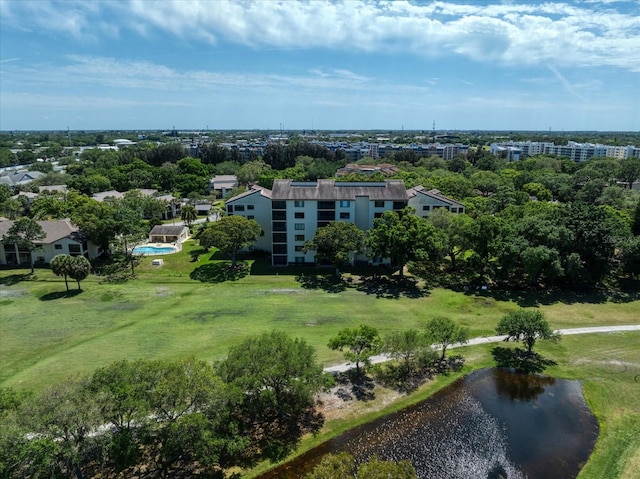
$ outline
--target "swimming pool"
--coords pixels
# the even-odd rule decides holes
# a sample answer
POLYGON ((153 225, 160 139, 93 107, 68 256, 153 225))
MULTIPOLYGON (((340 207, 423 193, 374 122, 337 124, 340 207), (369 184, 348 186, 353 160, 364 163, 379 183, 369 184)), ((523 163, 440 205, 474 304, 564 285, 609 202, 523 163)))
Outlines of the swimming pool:
POLYGON ((175 253, 177 249, 171 246, 159 246, 146 245, 142 246, 134 247, 133 252, 135 254, 150 255, 159 255, 175 253))

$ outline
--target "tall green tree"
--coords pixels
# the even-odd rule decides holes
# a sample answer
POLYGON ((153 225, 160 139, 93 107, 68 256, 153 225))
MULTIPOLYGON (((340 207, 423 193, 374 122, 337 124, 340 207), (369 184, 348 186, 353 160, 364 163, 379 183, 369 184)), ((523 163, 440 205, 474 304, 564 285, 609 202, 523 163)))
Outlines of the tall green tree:
POLYGON ((277 459, 281 458, 294 447, 305 432, 316 432, 322 424, 322 416, 317 413, 314 395, 323 385, 325 380, 321 365, 317 363, 315 350, 302 339, 290 337, 282 331, 273 331, 258 336, 254 336, 231 348, 226 359, 219 363, 218 370, 223 380, 240 392, 241 400, 235 415, 240 421, 240 426, 252 440, 251 455, 277 459))
POLYGON ((78 291, 82 290, 81 289, 80 282, 87 278, 91 270, 91 265, 88 259, 83 256, 75 256, 71 257, 69 273, 68 273, 70 277, 76 281, 78 286, 78 291))
POLYGON ((40 246, 36 243, 45 238, 46 234, 42 227, 33 219, 27 217, 23 217, 16 220, 10 227, 2 240, 5 245, 16 245, 20 248, 28 251, 30 258, 31 273, 34 273, 34 263, 33 252, 40 246))
POLYGON ((249 246, 254 243, 259 236, 262 230, 260 226, 257 222, 238 215, 233 215, 224 217, 215 222, 211 222, 206 228, 199 233, 199 240, 201 245, 207 249, 211 247, 216 247, 224 254, 231 255, 232 267, 236 266, 236 256, 238 251, 249 246))
POLYGON ((370 357, 379 353, 382 347, 382 341, 380 337, 379 332, 376 328, 363 324, 355 328, 346 328, 339 331, 336 336, 332 337, 328 343, 328 347, 333 350, 343 351, 345 359, 355 364, 358 374, 362 373, 363 369, 370 365, 370 357))
POLYGON ((452 345, 458 343, 464 344, 468 342, 470 333, 469 329, 461 326, 449 318, 442 316, 434 318, 427 323, 426 330, 426 334, 430 341, 435 342, 441 350, 441 360, 444 360, 447 348, 452 345))
POLYGON ((57 276, 63 276, 65 282, 66 290, 69 291, 68 281, 68 277, 72 271, 72 266, 73 258, 69 255, 65 254, 56 255, 51 261, 50 265, 52 272, 57 276))
POLYGON ((548 340, 556 343, 560 337, 552 330, 542 312, 538 310, 523 309, 519 309, 505 315, 500 321, 496 329, 497 334, 506 336, 505 341, 521 341, 527 346, 527 353, 531 354, 534 346, 537 339, 548 340))
POLYGON ((181 209, 181 220, 190 228, 192 223, 197 219, 197 213, 196 208, 192 205, 184 205, 181 209))
POLYGON ((399 213, 395 211, 385 211, 381 217, 374 220, 374 226, 369 232, 366 243, 369 250, 369 256, 375 258, 390 258, 392 264, 398 266, 400 276, 404 276, 404 268, 408 261, 428 259, 429 254, 437 250, 438 236, 435 227, 430 223, 416 215, 414 208, 406 207, 399 213))
POLYGON ((443 208, 439 208, 430 215, 428 219, 435 227, 439 237, 438 245, 441 247, 442 254, 449 257, 451 270, 454 271, 457 269, 457 258, 463 254, 467 248, 467 241, 466 232, 472 221, 466 214, 454 214, 443 208))
POLYGON ((320 263, 326 261, 336 266, 337 269, 351 261, 351 255, 362 250, 364 239, 364 234, 354 223, 340 222, 333 222, 317 229, 313 239, 306 242, 303 247, 302 252, 315 251, 316 255, 316 262, 320 263))
POLYGON ((627 183, 628 188, 632 190, 633 184, 636 180, 640 178, 640 158, 626 158, 621 161, 618 168, 618 177, 627 183))

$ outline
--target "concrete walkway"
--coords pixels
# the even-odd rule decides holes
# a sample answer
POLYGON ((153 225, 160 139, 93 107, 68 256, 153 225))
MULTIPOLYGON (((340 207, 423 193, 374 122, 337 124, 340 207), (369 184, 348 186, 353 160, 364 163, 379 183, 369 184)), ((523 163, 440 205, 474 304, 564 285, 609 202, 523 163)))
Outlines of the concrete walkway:
MULTIPOLYGON (((556 334, 565 335, 605 333, 609 333, 629 331, 640 331, 640 325, 623 325, 619 326, 612 326, 592 327, 576 328, 556 330, 556 334)), ((487 336, 485 337, 478 337, 470 339, 468 343, 464 344, 457 343, 449 346, 448 349, 466 346, 502 342, 507 336, 487 336)), ((344 372, 355 367, 352 363, 344 363, 332 366, 323 369, 328 372, 344 372)), ((388 355, 383 354, 370 357, 371 363, 376 364, 385 362, 391 359, 388 355)), ((432 345, 437 349, 439 345, 432 345)))

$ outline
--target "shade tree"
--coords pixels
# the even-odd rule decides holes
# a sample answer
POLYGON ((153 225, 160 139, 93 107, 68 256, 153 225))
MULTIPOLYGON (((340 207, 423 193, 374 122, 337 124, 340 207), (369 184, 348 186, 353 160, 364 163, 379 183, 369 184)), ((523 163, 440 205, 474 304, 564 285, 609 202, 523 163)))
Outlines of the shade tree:
POLYGON ((33 252, 40 247, 38 241, 42 240, 47 236, 41 225, 31 218, 25 217, 17 219, 8 229, 2 241, 4 242, 5 248, 9 245, 14 245, 21 249, 25 250, 29 253, 30 261, 31 273, 34 273, 34 265, 33 252))
POLYGON ((523 342, 527 349, 527 353, 531 355, 534 345, 538 339, 556 342, 559 340, 559 335, 552 330, 542 312, 538 310, 526 309, 521 308, 503 316, 496 328, 497 335, 505 335, 505 341, 519 341, 523 342))
POLYGON ((447 317, 439 316, 430 320, 426 325, 425 332, 429 341, 434 342, 441 351, 441 360, 445 360, 446 349, 455 344, 467 344, 470 334, 469 328, 463 327, 447 317))
POLYGON ((305 243, 302 249, 303 252, 315 251, 316 262, 320 263, 327 262, 335 266, 339 270, 341 266, 350 263, 352 255, 361 251, 364 243, 364 234, 355 224, 346 222, 331 222, 328 225, 318 228, 313 238, 305 243))
POLYGON ((427 259, 430 253, 437 251, 438 237, 435 227, 430 223, 414 214, 416 210, 407 206, 401 212, 391 211, 385 211, 380 218, 375 218, 373 228, 369 231, 366 242, 369 256, 373 258, 389 258, 393 265, 398 266, 400 278, 404 275, 404 266, 410 261, 427 259))
POLYGON ((231 255, 231 266, 235 268, 237 252, 253 244, 260 235, 262 230, 259 224, 255 220, 251 220, 239 215, 221 217, 218 221, 209 223, 207 227, 198 233, 199 243, 206 249, 213 247, 217 247, 223 254, 231 255))
POLYGON ((371 356, 379 353, 382 346, 382 341, 379 332, 376 328, 362 324, 354 328, 346 328, 341 330, 333 337, 329 340, 328 347, 333 350, 338 350, 343 352, 345 359, 355 364, 357 373, 361 374, 365 368, 371 364, 371 356))

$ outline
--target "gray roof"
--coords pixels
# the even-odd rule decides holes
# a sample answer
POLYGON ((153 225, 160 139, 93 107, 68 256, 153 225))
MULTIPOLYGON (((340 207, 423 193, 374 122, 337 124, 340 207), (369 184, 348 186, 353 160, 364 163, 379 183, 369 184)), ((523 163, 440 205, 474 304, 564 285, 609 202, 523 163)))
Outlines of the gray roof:
POLYGON ((417 194, 421 194, 443 202, 451 205, 463 207, 463 204, 445 196, 438 189, 427 190, 422 186, 420 185, 407 190, 407 192, 410 198, 414 198, 417 194))
POLYGON ((188 230, 187 226, 179 225, 157 225, 153 227, 149 235, 169 235, 178 236, 186 229, 188 230))
POLYGON ((295 182, 291 180, 275 180, 272 192, 272 200, 316 200, 320 201, 353 200, 357 197, 365 196, 372 200, 407 201, 408 195, 402 180, 388 180, 384 182, 337 182, 331 179, 321 179, 316 182, 295 182))
POLYGON ((272 191, 266 188, 257 185, 253 185, 250 190, 246 191, 227 200, 225 203, 229 203, 246 197, 253 194, 258 193, 262 196, 271 199, 272 197, 272 191))
MULTIPOLYGON (((67 237, 79 242, 83 241, 85 239, 76 226, 72 224, 69 219, 61 219, 63 220, 41 221, 37 221, 46 234, 46 237, 42 240, 35 242, 38 244, 50 244, 67 237)), ((11 220, 6 221, 0 221, 0 237, 3 237, 15 222, 11 220)))
POLYGON ((43 173, 38 171, 22 170, 14 170, 16 171, 6 172, 0 175, 0 182, 13 186, 24 184, 28 183, 44 175, 43 173))

